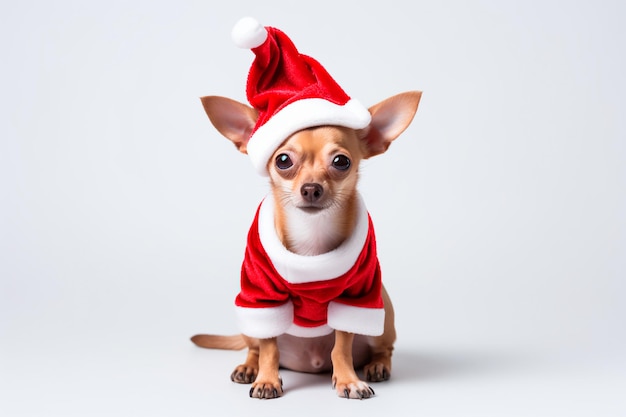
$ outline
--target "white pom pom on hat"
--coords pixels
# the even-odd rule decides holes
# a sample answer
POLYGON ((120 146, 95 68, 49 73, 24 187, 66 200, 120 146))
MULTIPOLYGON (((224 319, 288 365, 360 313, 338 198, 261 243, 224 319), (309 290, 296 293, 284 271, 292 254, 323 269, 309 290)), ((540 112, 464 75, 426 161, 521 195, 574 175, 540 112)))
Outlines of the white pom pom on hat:
POLYGON ((237 22, 233 28, 231 34, 232 39, 236 46, 245 49, 253 49, 263 44, 267 38, 268 34, 266 28, 260 24, 257 20, 251 17, 244 17, 237 22))

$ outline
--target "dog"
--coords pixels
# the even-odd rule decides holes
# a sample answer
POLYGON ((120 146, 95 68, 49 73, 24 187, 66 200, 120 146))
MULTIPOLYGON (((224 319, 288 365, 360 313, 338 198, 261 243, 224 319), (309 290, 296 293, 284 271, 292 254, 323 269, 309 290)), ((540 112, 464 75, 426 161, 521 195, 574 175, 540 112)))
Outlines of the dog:
MULTIPOLYGON (((391 143, 408 127, 417 111, 422 92, 408 91, 388 98, 369 108, 371 120, 366 127, 357 129, 331 124, 303 128, 290 135, 277 147, 263 168, 268 172, 271 191, 256 216, 266 216, 276 239, 285 251, 303 257, 323 257, 341 250, 357 234, 363 234, 363 224, 371 223, 357 188, 361 161, 386 152, 391 143)), ((384 322, 382 335, 364 335, 334 328, 332 333, 308 337, 289 334, 268 337, 196 335, 191 340, 198 346, 206 348, 235 349, 248 348, 247 359, 232 372, 231 380, 238 383, 251 383, 250 397, 263 399, 276 398, 283 395, 283 385, 279 372, 280 367, 296 371, 315 373, 332 371, 332 383, 339 397, 362 399, 376 395, 368 383, 388 380, 391 374, 391 358, 396 336, 393 307, 385 288, 379 290, 384 306, 384 322), (366 381, 361 381, 354 369, 362 368, 366 381)), ((248 153, 249 139, 259 118, 259 112, 254 108, 226 97, 209 96, 201 98, 205 111, 215 128, 244 154, 248 153)), ((311 286, 297 294, 298 303, 306 303, 309 297, 314 299, 327 288, 311 286)))

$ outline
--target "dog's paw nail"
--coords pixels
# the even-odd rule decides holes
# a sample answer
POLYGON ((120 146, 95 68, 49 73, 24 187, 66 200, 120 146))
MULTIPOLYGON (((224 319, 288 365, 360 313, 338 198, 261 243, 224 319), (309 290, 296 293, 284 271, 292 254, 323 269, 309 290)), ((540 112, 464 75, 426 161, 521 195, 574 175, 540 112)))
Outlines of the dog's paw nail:
POLYGON ((252 387, 249 392, 250 399, 251 398, 253 398, 253 396, 255 388, 253 387, 252 387))
POLYGON ((366 399, 371 397, 375 395, 374 391, 368 385, 367 389, 362 390, 358 390, 356 391, 359 398, 360 399, 366 399))

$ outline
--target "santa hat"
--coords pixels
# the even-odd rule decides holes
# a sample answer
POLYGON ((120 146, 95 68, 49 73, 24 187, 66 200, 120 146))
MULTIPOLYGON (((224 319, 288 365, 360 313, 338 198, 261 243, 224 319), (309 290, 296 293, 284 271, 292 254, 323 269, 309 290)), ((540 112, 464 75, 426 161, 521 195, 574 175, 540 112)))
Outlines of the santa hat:
POLYGON ((336 125, 361 130, 369 125, 371 118, 369 111, 357 101, 350 98, 322 66, 313 58, 300 54, 291 40, 282 32, 275 28, 262 26, 254 18, 243 18, 233 28, 232 37, 235 44, 239 47, 252 50, 256 56, 248 75, 246 91, 248 101, 260 114, 247 145, 247 152, 256 170, 262 175, 267 175, 267 162, 280 144, 292 134, 306 128, 324 125, 336 125))

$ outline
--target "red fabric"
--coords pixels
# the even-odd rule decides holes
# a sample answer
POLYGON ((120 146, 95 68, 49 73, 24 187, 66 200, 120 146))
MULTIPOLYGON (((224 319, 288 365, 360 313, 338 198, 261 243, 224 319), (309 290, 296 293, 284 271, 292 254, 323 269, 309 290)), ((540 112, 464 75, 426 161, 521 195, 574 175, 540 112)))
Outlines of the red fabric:
POLYGON ((251 50, 257 55, 248 74, 246 93, 250 104, 259 111, 259 117, 255 126, 253 133, 276 113, 283 108, 297 100, 309 98, 322 98, 340 106, 346 104, 350 98, 319 62, 308 56, 300 54, 291 40, 280 30, 270 27, 266 27, 268 34, 266 41, 261 45, 251 50))
POLYGON ((258 230, 259 211, 258 210, 248 235, 248 241, 241 273, 241 291, 236 298, 235 303, 238 307, 255 308, 269 308, 281 306, 291 300, 294 307, 294 324, 303 327, 316 327, 326 324, 328 303, 332 301, 356 307, 383 309, 381 272, 377 256, 374 230, 371 220, 368 215, 369 229, 365 244, 354 266, 342 276, 328 280, 295 284, 287 282, 278 274, 261 243, 258 230))

